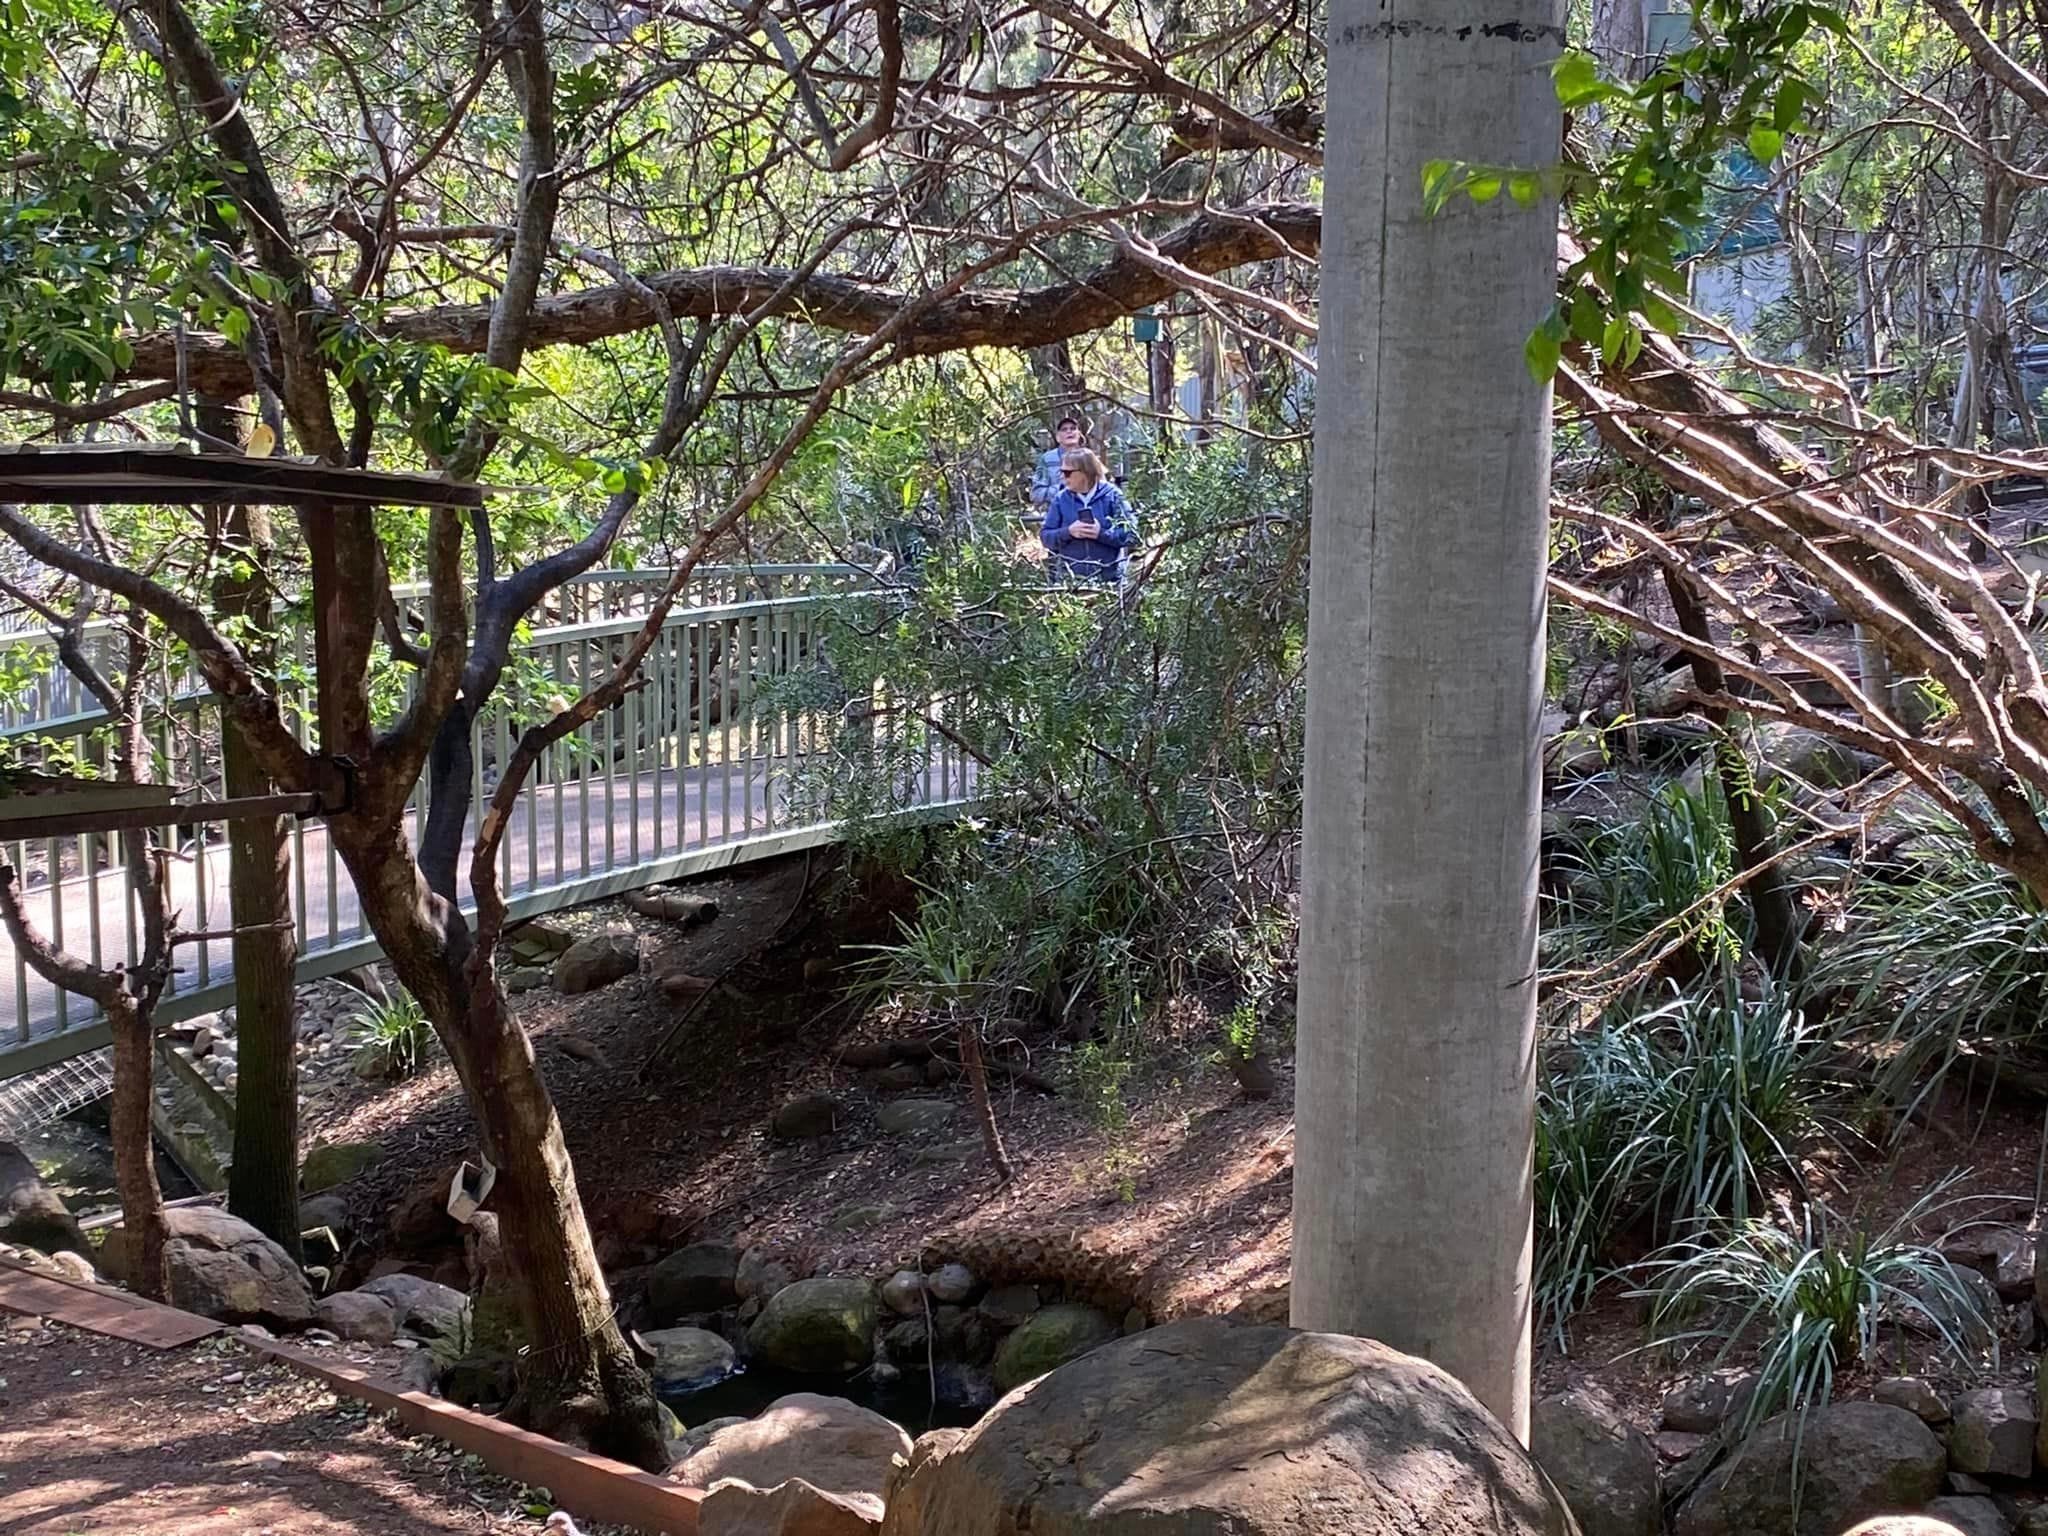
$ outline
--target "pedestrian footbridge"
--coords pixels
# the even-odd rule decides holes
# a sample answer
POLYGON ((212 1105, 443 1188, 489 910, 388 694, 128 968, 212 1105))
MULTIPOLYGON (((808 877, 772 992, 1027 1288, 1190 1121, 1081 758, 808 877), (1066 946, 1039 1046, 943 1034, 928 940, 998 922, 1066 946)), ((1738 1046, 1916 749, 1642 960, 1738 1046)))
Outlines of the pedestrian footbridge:
MULTIPOLYGON (((833 612, 875 597, 865 573, 843 566, 784 565, 705 569, 696 574, 644 663, 643 684, 617 707, 550 750, 525 787, 501 854, 500 883, 514 917, 532 916, 643 886, 833 842, 845 833, 818 789, 848 728, 827 668, 833 612)), ((475 727, 469 832, 521 730, 604 674, 643 621, 668 572, 596 572, 561 590, 559 611, 520 642, 498 693, 475 727)), ((27 916, 57 946, 106 966, 137 953, 139 925, 109 836, 85 835, 0 846, 0 859, 21 871, 27 916)), ((290 832, 291 890, 302 980, 332 975, 379 958, 350 881, 318 820, 305 820, 290 832)), ((49 1067, 103 1047, 109 1035, 91 1005, 42 981, 0 932, 0 1080, 49 1067)), ((0 710, 0 738, 73 744, 86 757, 105 718, 53 660, 31 654, 47 638, 22 632, 0 642, 37 680, 0 710)), ((182 679, 150 721, 161 776, 208 796, 220 796, 220 713, 195 677, 182 679)), ((954 815, 969 799, 974 765, 937 731, 881 758, 897 765, 880 813, 900 818, 954 815)), ((172 909, 193 933, 229 929, 226 827, 217 824, 168 833, 172 909)), ((231 943, 225 938, 179 946, 179 970, 158 1017, 168 1023, 233 1002, 231 943)), ((881 732, 920 730, 940 704, 878 714, 861 728, 881 732)), ((286 674, 311 684, 306 636, 291 636, 286 674)), ((410 811, 416 828, 428 806, 423 782, 410 811)), ((114 642, 110 625, 87 644, 114 642)))

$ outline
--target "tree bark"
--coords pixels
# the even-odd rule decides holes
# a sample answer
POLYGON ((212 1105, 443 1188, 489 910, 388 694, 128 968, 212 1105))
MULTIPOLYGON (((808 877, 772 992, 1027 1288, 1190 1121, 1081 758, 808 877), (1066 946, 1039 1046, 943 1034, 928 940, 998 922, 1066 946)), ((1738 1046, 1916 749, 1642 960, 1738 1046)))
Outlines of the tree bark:
MULTIPOLYGON (((1804 969, 1801 945, 1805 924, 1781 866, 1770 863, 1774 850, 1773 827, 1757 793, 1754 769, 1729 731, 1729 710, 1707 705, 1701 711, 1722 734, 1715 746, 1716 765, 1728 810, 1739 869, 1752 876, 1745 886, 1756 922, 1758 948, 1773 976, 1784 982, 1796 982, 1804 969)), ((1694 586, 1667 567, 1663 578, 1681 630, 1707 647, 1712 643, 1706 611, 1694 586)), ((1716 698, 1726 693, 1726 679, 1721 667, 1704 648, 1689 657, 1694 680, 1701 693, 1716 698)))
POLYGON ((343 816, 329 821, 338 853, 356 883, 367 919, 399 979, 418 999, 448 1049, 470 1103, 483 1153, 498 1170, 491 1201, 513 1271, 520 1316, 531 1346, 522 1366, 520 1417, 534 1429, 656 1471, 667 1465, 655 1399, 617 1324, 580 1201, 571 1159, 529 1039, 512 1016, 494 979, 486 996, 473 990, 465 970, 471 935, 458 909, 430 889, 398 824, 359 825, 343 816))
MULTIPOLYGON (((173 939, 154 860, 155 845, 152 835, 138 831, 120 835, 122 867, 142 928, 141 955, 128 970, 99 968, 57 949, 31 925, 21 904, 17 871, 0 864, 0 922, 21 959, 49 984, 95 1002, 108 1017, 113 1046, 113 1078, 110 1128, 117 1189, 132 1262, 130 1287, 151 1300, 169 1299, 165 1249, 168 1233, 160 1188, 155 1173, 152 1133, 154 1014, 169 974, 173 939)), ((115 722, 114 780, 137 785, 152 778, 141 722, 141 696, 149 653, 143 614, 132 609, 128 615, 126 668, 118 686, 87 657, 81 640, 93 606, 86 594, 71 622, 55 632, 59 658, 115 722)), ((61 900, 61 892, 52 884, 51 900, 61 900)))
POLYGON ((165 1250, 169 1231, 155 1166, 152 1124, 154 1037, 151 1014, 122 989, 102 1000, 112 1033, 113 1081, 109 1110, 109 1128, 128 1259, 126 1282, 135 1293, 157 1302, 170 1300, 165 1250))
MULTIPOLYGON (((229 1208, 298 1258, 300 1251, 298 1183, 299 1147, 295 978, 296 937, 289 897, 290 858, 287 826, 283 818, 246 818, 229 823, 229 867, 238 1052, 233 1157, 229 1187, 229 1208)), ((231 797, 270 794, 271 781, 256 764, 240 732, 229 723, 223 734, 224 792, 231 797)), ((268 632, 268 605, 258 600, 249 609, 255 632, 268 632)))
POLYGON ((1424 216, 1423 167, 1437 158, 1522 167, 1554 161, 1562 125, 1548 70, 1564 43, 1560 0, 1492 0, 1476 8, 1440 0, 1333 0, 1328 27, 1330 109, 1312 539, 1291 1314, 1294 1326, 1369 1335, 1448 1369, 1520 1439, 1529 1429, 1536 898, 1550 397, 1523 366, 1523 344, 1554 298, 1556 206, 1462 205, 1424 216))
MULTIPOLYGON (((657 293, 678 320, 738 316, 764 305, 823 329, 870 335, 897 316, 913 296, 847 276, 815 274, 782 292, 794 273, 784 268, 709 267, 651 274, 641 283, 598 286, 539 297, 533 306, 529 345, 584 344, 656 326, 657 316, 644 295, 657 293)), ((1075 281, 1019 291, 970 290, 933 304, 902 330, 894 346, 901 356, 930 356, 984 345, 1023 348, 1047 346, 1100 329, 1141 307, 1163 303, 1182 290, 1175 278, 1133 255, 1121 252, 1075 281)), ((1312 203, 1288 202, 1203 213, 1157 242, 1161 257, 1207 276, 1257 261, 1316 254, 1322 211, 1312 203)), ((380 320, 380 332, 395 340, 442 346, 466 355, 484 352, 495 305, 456 304, 392 314, 380 320)), ((228 395, 247 393, 254 383, 242 349, 208 336, 186 338, 186 376, 192 388, 228 395)), ((178 337, 165 332, 134 337, 135 357, 120 377, 175 379, 178 375, 178 337)))
MULTIPOLYGON (((238 1050, 233 1156, 229 1175, 228 1208, 284 1248, 296 1261, 301 1255, 298 1186, 299 1157, 295 985, 296 936, 289 896, 289 848, 286 821, 275 817, 238 819, 227 826, 236 1030, 238 1050)), ((267 569, 272 542, 269 510, 263 506, 208 507, 209 536, 231 555, 213 587, 215 612, 238 624, 249 664, 267 675, 274 661, 267 569)), ((233 719, 223 718, 223 793, 230 798, 270 794, 274 784, 233 719)), ((221 441, 234 440, 235 420, 219 401, 203 401, 194 416, 206 434, 221 441)))

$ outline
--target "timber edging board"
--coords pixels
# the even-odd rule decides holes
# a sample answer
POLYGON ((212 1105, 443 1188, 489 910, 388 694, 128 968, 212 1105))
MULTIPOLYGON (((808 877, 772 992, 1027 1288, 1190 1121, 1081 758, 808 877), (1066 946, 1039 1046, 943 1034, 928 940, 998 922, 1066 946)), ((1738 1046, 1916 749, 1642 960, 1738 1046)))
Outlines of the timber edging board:
POLYGON ((624 1526, 649 1536, 696 1536, 702 1490, 683 1487, 628 1465, 559 1442, 284 1343, 244 1332, 238 1335, 252 1351, 280 1362, 376 1409, 393 1412, 410 1429, 433 1436, 477 1456, 498 1475, 549 1490, 555 1504, 583 1521, 624 1526))
POLYGON ((223 1330, 221 1324, 118 1290, 28 1268, 10 1259, 0 1258, 0 1312, 54 1320, 81 1330, 162 1351, 178 1348, 223 1330))

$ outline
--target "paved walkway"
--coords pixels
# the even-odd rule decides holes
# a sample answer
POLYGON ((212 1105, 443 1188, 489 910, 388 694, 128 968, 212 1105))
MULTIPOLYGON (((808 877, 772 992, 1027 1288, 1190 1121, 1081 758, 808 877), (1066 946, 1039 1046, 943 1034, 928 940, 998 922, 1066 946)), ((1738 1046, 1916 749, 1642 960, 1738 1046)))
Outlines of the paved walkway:
MULTIPOLYGON (((663 865, 696 851, 801 830, 812 818, 793 814, 788 797, 788 758, 736 760, 728 770, 718 765, 536 786, 523 793, 501 855, 501 881, 509 898, 540 891, 562 894, 562 905, 634 884, 632 871, 647 870, 651 879, 665 878, 663 865)), ((294 839, 293 899, 305 965, 355 950, 357 963, 375 957, 353 884, 332 853, 323 824, 307 821, 294 839)), ((44 935, 74 953, 107 964, 123 958, 129 939, 126 883, 113 871, 63 877, 56 902, 47 883, 24 892, 27 914, 44 935)), ((30 971, 0 933, 0 1076, 6 1075, 9 1051, 92 1022, 97 1011, 81 999, 64 995, 30 971)), ((185 928, 198 931, 229 927, 227 847, 216 841, 203 854, 170 861, 172 904, 185 928)), ((213 1001, 232 976, 229 940, 179 946, 175 996, 188 1006, 165 1008, 173 1016, 213 1001)), ((914 807, 964 798, 969 780, 958 763, 935 763, 930 771, 904 787, 901 803, 914 807)), ((468 901, 466 853, 460 890, 468 901)))

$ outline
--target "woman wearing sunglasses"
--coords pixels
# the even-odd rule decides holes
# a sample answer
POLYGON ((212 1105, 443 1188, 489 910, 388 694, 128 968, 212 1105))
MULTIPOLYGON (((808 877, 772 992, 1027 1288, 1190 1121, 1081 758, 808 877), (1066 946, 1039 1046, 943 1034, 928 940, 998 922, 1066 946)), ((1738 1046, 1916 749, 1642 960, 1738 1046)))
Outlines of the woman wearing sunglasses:
POLYGON ((1066 452, 1061 466, 1062 489, 1050 499, 1041 530, 1042 543, 1052 553, 1055 577, 1112 582, 1118 578, 1121 555, 1135 538, 1134 520, 1122 493, 1106 476, 1102 462, 1093 451, 1078 449, 1066 452))

